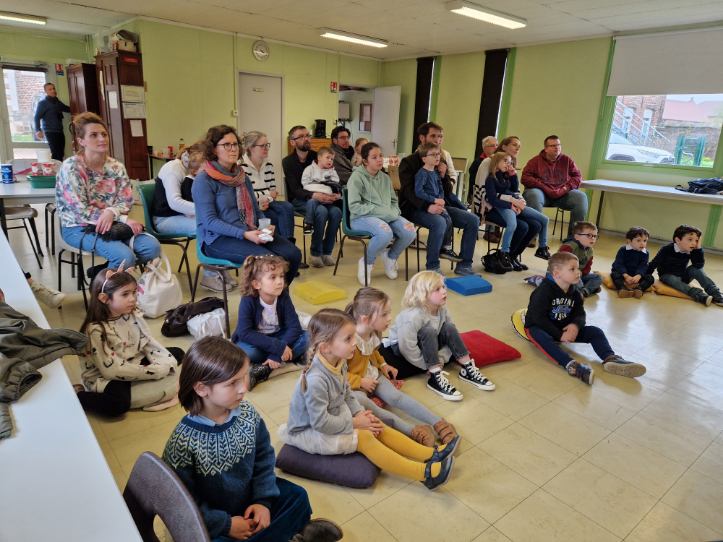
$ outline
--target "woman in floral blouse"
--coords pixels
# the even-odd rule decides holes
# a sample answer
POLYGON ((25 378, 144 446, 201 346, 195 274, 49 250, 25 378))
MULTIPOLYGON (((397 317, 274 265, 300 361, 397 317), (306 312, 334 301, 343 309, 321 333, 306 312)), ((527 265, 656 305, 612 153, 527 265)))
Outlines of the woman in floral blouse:
POLYGON ((137 262, 144 263, 160 255, 160 245, 157 239, 143 232, 143 224, 127 216, 133 203, 132 186, 123 164, 108 155, 109 136, 105 125, 100 117, 95 114, 87 112, 75 115, 71 128, 74 135, 76 154, 63 162, 56 183, 56 203, 61 226, 61 234, 66 243, 74 247, 93 252, 107 259, 109 268, 116 269, 125 261, 126 268, 134 267, 137 262), (115 222, 125 223, 133 232, 133 241, 105 240, 100 236, 108 232, 115 222), (85 227, 94 223, 96 233, 87 233, 85 227))

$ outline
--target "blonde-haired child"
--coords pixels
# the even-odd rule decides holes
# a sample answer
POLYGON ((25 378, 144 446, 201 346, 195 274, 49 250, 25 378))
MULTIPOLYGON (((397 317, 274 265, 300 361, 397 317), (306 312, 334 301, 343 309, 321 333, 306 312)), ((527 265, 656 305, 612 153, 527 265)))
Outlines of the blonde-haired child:
POLYGON ((247 353, 251 361, 249 390, 253 388, 257 383, 268 379, 272 370, 280 368, 283 364, 302 360, 308 346, 308 336, 301 326, 297 313, 285 284, 285 275, 289 264, 281 257, 272 255, 247 256, 242 269, 241 292, 242 296, 239 305, 237 326, 232 336, 233 342, 247 353))
POLYGON ((454 427, 411 397, 399 390, 390 380, 394 380, 398 373, 397 369, 386 363, 378 349, 381 335, 388 328, 391 321, 391 303, 388 295, 380 290, 368 286, 358 290, 351 304, 347 305, 346 312, 352 316, 356 322, 356 348, 352 357, 348 362, 348 379, 354 395, 363 407, 368 409, 386 424, 400 431, 420 443, 429 446, 434 445, 436 436, 431 426, 438 432, 443 443, 449 442, 457 437, 454 427), (373 394, 387 404, 404 412, 425 424, 415 425, 409 423, 390 411, 380 407, 368 397, 373 394))
MULTIPOLYGON (((447 291, 444 282, 444 277, 433 271, 422 271, 412 277, 406 289, 402 302, 403 309, 398 315, 390 331, 389 341, 391 349, 396 356, 401 356, 406 365, 413 365, 412 372, 429 372, 427 387, 448 401, 460 401, 464 396, 451 384, 442 368, 450 359, 450 355, 461 366, 458 378, 480 389, 490 391, 495 389, 495 385, 479 371, 462 340, 446 308, 447 291)), ((386 360, 398 364, 400 360, 386 360)), ((405 367, 406 372, 410 372, 410 367, 405 367)))
POLYGON ((452 442, 435 448, 424 446, 415 442, 396 430, 386 426, 368 410, 364 410, 351 392, 347 377, 347 360, 353 356, 355 348, 356 323, 348 314, 337 309, 323 309, 312 317, 309 326, 311 357, 292 395, 288 422, 279 428, 279 435, 285 443, 309 453, 327 455, 350 454, 358 451, 380 468, 411 480, 421 481, 428 489, 434 489, 445 483, 450 475, 455 447, 452 442))

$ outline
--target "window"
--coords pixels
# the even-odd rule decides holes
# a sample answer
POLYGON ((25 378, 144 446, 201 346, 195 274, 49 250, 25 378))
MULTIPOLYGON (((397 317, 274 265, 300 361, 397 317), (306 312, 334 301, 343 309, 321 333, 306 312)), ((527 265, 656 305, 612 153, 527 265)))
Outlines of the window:
POLYGON ((680 94, 672 95, 617 96, 606 154, 606 160, 712 168, 716 153, 723 123, 723 94, 680 94))
POLYGON ((43 87, 46 82, 46 71, 35 68, 16 68, 2 67, 5 101, 0 107, 6 106, 10 139, 14 159, 35 159, 37 147, 46 147, 45 141, 36 140, 34 125, 34 116, 37 104, 45 95, 43 87))

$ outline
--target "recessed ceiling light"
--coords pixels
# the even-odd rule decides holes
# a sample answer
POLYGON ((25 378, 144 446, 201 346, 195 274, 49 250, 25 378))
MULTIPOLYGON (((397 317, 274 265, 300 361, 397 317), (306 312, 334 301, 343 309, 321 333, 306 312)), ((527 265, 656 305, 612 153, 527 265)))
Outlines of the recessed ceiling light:
POLYGON ((47 19, 43 17, 36 16, 10 12, 6 12, 2 11, 0 14, 0 20, 5 20, 40 25, 44 25, 47 23, 47 19))
POLYGON ((336 30, 328 29, 321 29, 321 37, 339 40, 366 46, 380 48, 384 48, 388 46, 387 42, 383 40, 336 30))
POLYGON ((525 19, 497 11, 462 0, 457 0, 446 4, 447 9, 455 13, 500 26, 510 29, 517 29, 527 27, 527 22, 525 19))

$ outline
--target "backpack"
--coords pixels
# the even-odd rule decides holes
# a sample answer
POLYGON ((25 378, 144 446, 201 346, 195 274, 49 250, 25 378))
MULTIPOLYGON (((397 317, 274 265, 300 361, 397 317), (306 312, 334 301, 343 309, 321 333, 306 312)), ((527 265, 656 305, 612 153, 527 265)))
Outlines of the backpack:
POLYGON ((196 302, 183 304, 166 312, 166 316, 161 329, 161 333, 167 337, 176 337, 186 335, 189 333, 187 325, 188 320, 200 314, 207 313, 219 308, 223 308, 224 304, 221 299, 214 297, 206 297, 196 302))
POLYGON ((507 270, 503 268, 502 264, 499 260, 498 251, 497 249, 492 249, 489 253, 482 257, 483 264, 485 271, 489 273, 500 274, 504 274, 507 270))
POLYGON ((676 185, 676 189, 684 192, 702 194, 718 194, 723 193, 723 179, 719 178, 708 178, 704 179, 696 179, 688 182, 688 188, 686 188, 681 185, 676 185))

